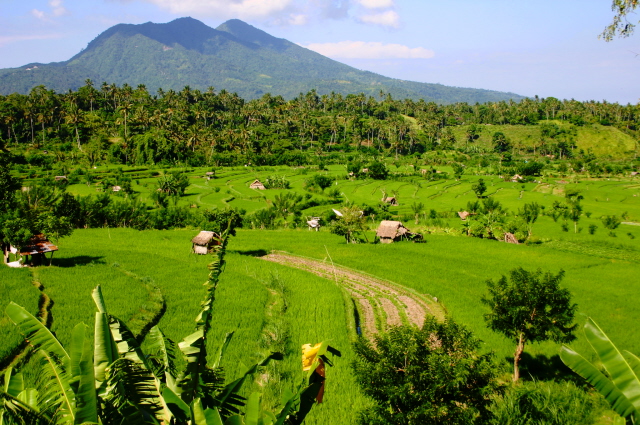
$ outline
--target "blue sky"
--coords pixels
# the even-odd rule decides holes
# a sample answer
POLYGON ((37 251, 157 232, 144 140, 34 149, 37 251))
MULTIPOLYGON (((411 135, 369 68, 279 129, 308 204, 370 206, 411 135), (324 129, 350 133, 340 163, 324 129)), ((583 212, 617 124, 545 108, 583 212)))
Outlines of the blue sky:
POLYGON ((306 0, 0 0, 0 68, 15 67, 34 62, 64 61, 77 53, 101 32, 118 23, 167 22, 179 17, 190 16, 214 27, 231 18, 241 19, 275 36, 287 39, 357 68, 401 79, 512 92, 527 96, 556 97, 562 99, 593 100, 637 104, 640 100, 640 35, 607 43, 596 38, 612 18, 611 0, 306 0))

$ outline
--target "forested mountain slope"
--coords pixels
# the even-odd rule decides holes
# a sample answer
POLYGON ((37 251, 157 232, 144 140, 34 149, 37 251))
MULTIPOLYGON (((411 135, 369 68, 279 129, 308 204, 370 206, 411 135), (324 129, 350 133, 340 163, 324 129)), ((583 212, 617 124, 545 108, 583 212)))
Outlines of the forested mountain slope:
POLYGON ((506 100, 521 100, 522 96, 510 93, 397 80, 354 68, 328 58, 284 39, 279 39, 239 20, 230 20, 214 29, 193 18, 181 18, 165 24, 119 24, 108 29, 89 43, 87 47, 68 61, 48 64, 31 64, 18 68, 0 70, 0 94, 26 93, 39 84, 60 92, 79 89, 88 78, 97 83, 105 82, 135 86, 143 83, 151 93, 161 89, 180 90, 186 86, 203 91, 209 87, 236 93, 246 99, 260 98, 265 93, 291 98, 315 88, 319 94, 329 93, 378 95, 381 91, 397 98, 423 99, 440 103, 466 102, 470 103, 506 100))

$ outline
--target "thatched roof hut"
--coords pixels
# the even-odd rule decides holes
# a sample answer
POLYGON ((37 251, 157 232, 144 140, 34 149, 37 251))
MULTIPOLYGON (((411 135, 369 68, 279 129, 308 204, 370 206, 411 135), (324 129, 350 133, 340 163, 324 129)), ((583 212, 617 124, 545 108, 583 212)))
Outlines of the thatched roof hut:
POLYGON ((266 189, 264 185, 257 179, 252 183, 250 184, 250 188, 253 189, 264 190, 266 189))
POLYGON ((216 233, 212 231, 202 231, 192 239, 192 251, 198 254, 205 255, 211 251, 212 247, 220 244, 220 236, 216 233))
POLYGON ((515 244, 519 244, 519 243, 517 239, 513 233, 506 232, 504 235, 504 242, 509 243, 515 244))
POLYGON ((395 197, 385 197, 381 199, 382 202, 387 203, 394 206, 398 206, 398 203, 395 197))
POLYGON ((466 211, 462 211, 457 213, 459 216, 461 220, 465 221, 465 220, 472 214, 466 211))
POLYGON ((56 181, 67 180, 67 176, 63 176, 65 175, 61 176, 55 176, 54 179, 56 181))
POLYGON ((376 235, 380 240, 381 243, 391 243, 391 242, 403 239, 407 239, 411 240, 422 239, 422 235, 410 232, 410 230, 403 226, 401 222, 397 221, 383 220, 380 224, 377 230, 376 235))

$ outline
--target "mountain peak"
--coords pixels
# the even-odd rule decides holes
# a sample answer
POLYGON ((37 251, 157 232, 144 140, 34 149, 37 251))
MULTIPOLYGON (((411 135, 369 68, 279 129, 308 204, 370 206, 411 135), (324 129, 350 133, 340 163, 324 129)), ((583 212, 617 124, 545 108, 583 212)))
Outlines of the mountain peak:
POLYGON ((237 39, 257 45, 261 47, 267 48, 279 51, 285 50, 294 44, 284 39, 277 38, 257 28, 238 19, 232 19, 225 22, 215 29, 232 35, 237 39))

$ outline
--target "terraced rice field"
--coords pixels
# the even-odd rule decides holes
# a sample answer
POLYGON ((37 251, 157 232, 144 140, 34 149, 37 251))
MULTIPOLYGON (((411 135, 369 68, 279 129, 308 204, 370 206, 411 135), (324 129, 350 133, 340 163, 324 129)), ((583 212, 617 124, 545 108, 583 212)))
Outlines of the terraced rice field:
POLYGON ((392 326, 407 325, 411 324, 421 327, 427 314, 443 319, 445 314, 443 308, 429 294, 420 294, 396 283, 383 280, 349 268, 322 261, 292 255, 282 252, 273 252, 261 258, 265 260, 304 270, 330 280, 334 280, 340 287, 347 291, 353 301, 357 312, 356 316, 358 321, 356 325, 364 336, 369 337, 392 326))

